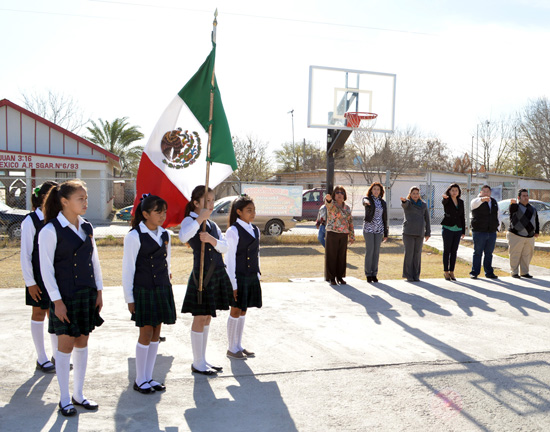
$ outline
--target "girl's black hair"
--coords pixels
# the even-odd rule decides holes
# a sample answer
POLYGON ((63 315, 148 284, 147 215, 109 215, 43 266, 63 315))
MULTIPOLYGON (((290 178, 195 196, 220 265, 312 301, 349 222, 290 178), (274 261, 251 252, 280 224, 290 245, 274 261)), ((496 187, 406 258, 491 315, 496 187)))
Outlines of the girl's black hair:
POLYGON ((145 218, 143 214, 144 211, 150 213, 154 211, 162 211, 168 208, 167 202, 163 199, 158 196, 149 194, 144 194, 140 200, 140 204, 136 208, 134 214, 132 218, 131 223, 132 228, 136 228, 140 222, 145 221, 145 218))
MULTIPOLYGON (((194 201, 200 201, 200 200, 205 194, 205 186, 203 185, 198 185, 200 186, 196 186, 192 192, 191 198, 187 205, 186 204, 185 212, 184 216, 187 217, 192 212, 198 213, 196 207, 194 203, 194 201)), ((208 188, 208 193, 213 192, 212 188, 208 188)))
POLYGON ((453 187, 456 187, 458 190, 458 194, 457 198, 460 198, 461 196, 461 190, 460 186, 456 183, 452 183, 454 184, 450 184, 445 193, 445 195, 449 196, 450 198, 450 192, 453 187))
POLYGON ((252 203, 253 205, 253 200, 249 195, 243 194, 235 199, 232 204, 229 216, 229 227, 236 223, 238 217, 237 210, 243 210, 247 206, 252 203))
POLYGON ((45 197, 51 188, 58 185, 58 183, 54 181, 50 181, 48 180, 38 187, 34 189, 31 198, 31 204, 34 209, 41 207, 44 201, 45 197))
POLYGON ((50 187, 50 188, 43 202, 44 223, 56 218, 59 212, 63 210, 61 198, 69 199, 71 195, 80 189, 87 190, 85 182, 79 179, 70 179, 58 185, 50 187))

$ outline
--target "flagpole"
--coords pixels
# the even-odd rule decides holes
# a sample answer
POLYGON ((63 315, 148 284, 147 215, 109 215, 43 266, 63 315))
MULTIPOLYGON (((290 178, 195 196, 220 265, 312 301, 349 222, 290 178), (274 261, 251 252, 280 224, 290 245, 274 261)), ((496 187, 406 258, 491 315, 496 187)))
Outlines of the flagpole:
MULTIPOLYGON (((210 158, 212 133, 213 123, 212 125, 213 116, 214 98, 215 76, 215 65, 214 63, 212 71, 210 96, 209 117, 207 152, 206 173, 205 183, 204 204, 203 208, 207 208, 210 168, 211 163, 209 160, 210 158)), ((201 241, 201 248, 199 276, 198 298, 197 299, 198 304, 202 304, 203 285, 204 265, 205 243, 201 241)), ((214 15, 212 38, 212 43, 215 44, 216 42, 217 17, 218 13, 216 8, 214 15)), ((202 225, 202 231, 206 233, 206 219, 202 225)))

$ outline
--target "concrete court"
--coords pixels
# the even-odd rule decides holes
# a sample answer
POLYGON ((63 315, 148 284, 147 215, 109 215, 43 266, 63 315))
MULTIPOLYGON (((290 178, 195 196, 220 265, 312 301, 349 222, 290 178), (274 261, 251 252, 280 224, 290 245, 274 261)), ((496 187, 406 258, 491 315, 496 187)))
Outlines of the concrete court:
MULTIPOLYGON (((224 367, 224 372, 215 378, 191 375, 190 364, 192 359, 189 335, 191 317, 178 314, 178 322, 162 331, 168 342, 161 343, 154 378, 167 384, 167 392, 141 396, 130 387, 134 377, 134 355, 138 332, 129 318, 120 287, 107 287, 104 293, 104 325, 92 333, 85 395, 101 404, 98 412, 79 411, 76 417, 66 418, 57 413, 58 391, 56 376, 34 372, 35 356, 29 329, 30 309, 24 305, 24 289, 0 289, 0 368, 3 377, 0 392, 0 431, 15 431, 257 431, 548 431, 550 426, 550 276, 531 280, 502 278, 497 281, 463 279, 453 283, 437 279, 419 282, 387 281, 374 285, 349 277, 347 286, 331 287, 319 279, 292 283, 264 283, 264 308, 249 311, 243 343, 258 356, 241 362, 225 358, 227 311, 212 321, 207 359, 224 367)), ((176 304, 181 305, 185 286, 175 286, 176 304)), ((47 353, 51 352, 49 337, 46 341, 47 353)))

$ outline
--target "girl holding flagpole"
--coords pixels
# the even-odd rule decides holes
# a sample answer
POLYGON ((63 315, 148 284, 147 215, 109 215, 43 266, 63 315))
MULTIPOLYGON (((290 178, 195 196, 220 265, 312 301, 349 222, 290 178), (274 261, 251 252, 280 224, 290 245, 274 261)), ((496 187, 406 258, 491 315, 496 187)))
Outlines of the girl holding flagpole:
POLYGON ((174 324, 176 320, 176 312, 170 276, 171 243, 169 234, 162 226, 166 218, 167 204, 165 200, 155 195, 144 194, 134 213, 131 230, 126 236, 124 242, 123 269, 123 285, 125 300, 136 326, 139 327, 139 337, 136 346, 136 377, 133 388, 143 394, 148 394, 166 389, 165 385, 154 380, 152 376, 157 355, 162 324, 174 324))
POLYGON ((40 271, 51 301, 50 310, 49 332, 58 335, 58 348, 55 358, 56 373, 60 389, 59 410, 63 416, 72 416, 76 414, 75 405, 91 411, 98 409, 98 404, 84 397, 83 390, 88 358, 88 339, 91 332, 103 323, 103 319, 99 316, 103 303, 102 298, 103 283, 97 249, 93 235, 93 226, 82 218, 88 208, 86 186, 81 180, 72 179, 50 189, 44 201, 44 220, 46 224, 39 234, 40 271), (69 392, 69 377, 71 353, 74 361, 74 382, 72 399, 69 392))
POLYGON ((216 223, 209 219, 214 205, 214 192, 209 188, 207 194, 205 185, 199 185, 192 192, 191 199, 187 205, 179 233, 180 240, 184 243, 188 243, 193 250, 194 260, 193 269, 188 281, 187 289, 182 308, 182 313, 190 313, 194 316, 191 328, 191 340, 193 356, 192 372, 205 375, 212 375, 223 370, 218 366, 214 366, 206 361, 205 355, 210 325, 212 317, 216 317, 216 310, 229 310, 230 301, 233 295, 231 282, 225 269, 222 254, 227 252, 228 247, 225 238, 216 223), (199 284, 201 243, 205 243, 204 254, 204 260, 202 301, 199 301, 199 284), (206 231, 202 231, 202 226, 206 221, 206 231))
POLYGON ((259 242, 260 236, 259 229, 252 223, 255 217, 255 207, 252 198, 246 195, 241 195, 232 204, 229 219, 229 228, 226 233, 226 237, 228 245, 228 251, 226 255, 227 270, 233 289, 233 300, 227 326, 228 338, 228 347, 227 356, 232 359, 243 359, 254 357, 254 353, 242 347, 242 339, 247 309, 251 307, 262 308, 262 296, 260 282, 259 249, 259 242))
POLYGON ((57 186, 57 182, 47 181, 34 190, 31 199, 32 205, 35 210, 27 215, 21 225, 21 250, 20 261, 26 288, 26 305, 32 306, 31 321, 31 333, 37 354, 36 369, 46 373, 55 373, 54 359, 57 348, 57 335, 51 334, 51 342, 53 353, 51 362, 46 354, 44 340, 44 321, 50 307, 50 299, 41 277, 40 270, 38 243, 39 232, 44 227, 44 216, 42 210, 42 204, 47 193, 52 187, 57 186))

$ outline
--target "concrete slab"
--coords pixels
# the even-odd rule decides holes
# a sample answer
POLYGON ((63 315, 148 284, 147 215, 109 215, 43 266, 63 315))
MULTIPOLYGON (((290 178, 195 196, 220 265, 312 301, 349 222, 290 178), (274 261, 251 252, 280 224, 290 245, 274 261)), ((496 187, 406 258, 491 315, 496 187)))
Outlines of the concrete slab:
MULTIPOLYGON (((24 289, 0 289, 0 367, 3 377, 0 393, 0 430, 15 431, 61 430, 104 431, 295 431, 370 430, 393 431, 547 430, 550 423, 550 277, 529 280, 502 278, 497 281, 461 279, 455 283, 437 279, 413 283, 398 281, 370 284, 350 277, 346 286, 332 287, 321 281, 263 284, 264 308, 249 311, 244 336, 245 346, 256 351, 258 357, 244 361, 226 359, 226 311, 212 321, 207 356, 211 362, 223 364, 225 372, 214 379, 190 374, 192 357, 189 338, 191 317, 179 314, 177 324, 162 330, 168 341, 160 345, 155 376, 169 388, 164 394, 141 395, 130 388, 135 375, 134 356, 137 331, 129 317, 120 287, 105 288, 104 325, 92 334, 85 394, 100 404, 99 412, 81 412, 74 418, 64 418, 57 413, 58 391, 56 376, 34 372, 35 356, 29 329, 29 308, 24 305, 24 289)), ((176 304, 182 304, 185 286, 175 286, 176 304)))

